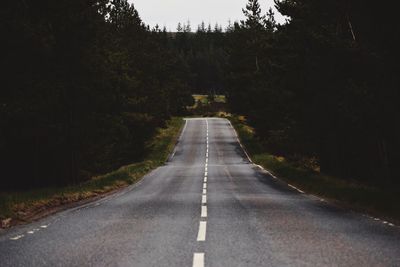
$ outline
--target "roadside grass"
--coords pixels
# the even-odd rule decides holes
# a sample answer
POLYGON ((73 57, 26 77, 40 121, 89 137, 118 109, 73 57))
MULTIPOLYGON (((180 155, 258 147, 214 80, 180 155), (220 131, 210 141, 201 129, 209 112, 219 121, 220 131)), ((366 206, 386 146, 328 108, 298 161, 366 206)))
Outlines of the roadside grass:
POLYGON ((209 95, 200 95, 192 95, 195 100, 195 104, 188 108, 189 113, 187 115, 190 117, 224 117, 228 115, 227 111, 226 100, 226 95, 215 95, 213 101, 210 101, 209 95))
POLYGON ((199 102, 204 105, 208 105, 209 104, 208 95, 193 95, 193 97, 195 100, 196 104, 194 108, 196 108, 198 102, 199 104, 199 102))
MULTIPOLYGON (((202 105, 206 105, 210 104, 210 99, 209 101, 208 95, 196 95, 197 94, 193 95, 193 97, 195 99, 196 105, 194 107, 195 109, 198 102, 201 102, 202 105)), ((224 95, 215 95, 214 98, 214 102, 217 103, 221 103, 225 104, 226 102, 226 96, 224 95)))
POLYGON ((144 161, 121 167, 121 168, 107 174, 95 177, 88 181, 77 185, 62 187, 51 187, 23 192, 14 192, 0 193, 0 219, 12 218, 13 224, 29 221, 44 213, 51 213, 60 209, 60 207, 76 202, 104 195, 132 184, 137 181, 150 171, 163 164, 174 148, 177 139, 184 122, 182 118, 172 118, 168 123, 166 128, 158 129, 157 133, 147 145, 149 153, 144 161))
POLYGON ((325 175, 321 173, 296 162, 291 162, 284 158, 275 156, 265 151, 256 138, 253 129, 247 125, 244 118, 239 116, 231 116, 229 118, 234 126, 242 142, 254 163, 259 164, 270 171, 282 180, 295 186, 306 192, 328 199, 332 202, 344 207, 361 212, 366 212, 374 216, 382 217, 396 222, 400 222, 400 209, 397 204, 400 203, 400 196, 399 191, 390 189, 365 185, 358 182, 325 175))
POLYGON ((224 95, 215 95, 215 97, 214 101, 218 103, 224 103, 228 102, 226 100, 226 96, 224 95))

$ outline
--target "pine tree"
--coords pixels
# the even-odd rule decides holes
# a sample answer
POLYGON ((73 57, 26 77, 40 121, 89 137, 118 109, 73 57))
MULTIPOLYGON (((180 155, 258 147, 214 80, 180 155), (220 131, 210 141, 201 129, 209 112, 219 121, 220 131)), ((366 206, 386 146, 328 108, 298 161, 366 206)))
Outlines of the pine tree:
POLYGON ((189 19, 184 27, 184 32, 187 32, 188 33, 192 31, 191 25, 191 21, 190 23, 189 19))
POLYGON ((179 22, 177 26, 177 32, 179 33, 183 32, 183 28, 181 22, 179 22))
POLYGON ((246 27, 251 28, 261 28, 264 20, 265 20, 265 16, 261 15, 262 11, 259 3, 258 0, 248 0, 248 3, 246 4, 246 8, 242 10, 247 20, 242 22, 246 27))
POLYGON ((273 32, 276 30, 277 24, 275 19, 275 15, 272 9, 273 8, 270 8, 267 13, 265 17, 264 22, 265 27, 268 31, 273 32))
POLYGON ((207 29, 207 33, 212 33, 212 28, 211 23, 209 23, 207 29))

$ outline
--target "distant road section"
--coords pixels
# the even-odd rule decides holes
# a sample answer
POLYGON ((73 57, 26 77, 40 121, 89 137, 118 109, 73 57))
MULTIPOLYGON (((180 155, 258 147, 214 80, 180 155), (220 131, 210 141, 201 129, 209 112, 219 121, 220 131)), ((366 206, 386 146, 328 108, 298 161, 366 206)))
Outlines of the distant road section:
POLYGON ((65 211, 31 224, 0 232, 0 266, 164 266, 214 266, 228 267, 247 266, 400 266, 400 228, 362 215, 339 209, 315 197, 304 194, 273 177, 250 162, 240 145, 235 132, 227 120, 211 118, 188 119, 174 152, 167 163, 145 177, 138 183, 116 194, 84 206, 65 211))

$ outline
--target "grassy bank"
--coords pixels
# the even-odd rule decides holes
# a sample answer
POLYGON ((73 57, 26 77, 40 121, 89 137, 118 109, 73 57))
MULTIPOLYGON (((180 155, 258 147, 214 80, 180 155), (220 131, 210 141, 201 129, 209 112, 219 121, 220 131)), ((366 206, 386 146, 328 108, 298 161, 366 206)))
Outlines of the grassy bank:
POLYGON ((163 164, 173 149, 183 124, 182 118, 173 118, 168 123, 167 127, 163 129, 159 129, 157 133, 148 144, 148 149, 149 153, 144 161, 125 166, 108 174, 93 178, 86 182, 75 186, 48 188, 39 189, 23 192, 16 192, 0 193, 0 220, 3 220, 3 226, 29 221, 61 209, 66 205, 87 199, 98 197, 122 188, 134 183, 150 171, 163 164), (10 223, 9 218, 12 219, 10 223))
POLYGON ((355 210, 368 213, 374 216, 382 217, 396 222, 400 222, 400 209, 396 203, 400 203, 400 195, 398 190, 394 190, 364 185, 348 179, 342 179, 322 174, 318 171, 298 162, 291 162, 284 158, 272 155, 265 151, 256 138, 253 129, 246 124, 244 118, 240 117, 229 117, 240 137, 241 141, 254 162, 269 170, 281 179, 309 193, 323 197, 342 206, 355 210))

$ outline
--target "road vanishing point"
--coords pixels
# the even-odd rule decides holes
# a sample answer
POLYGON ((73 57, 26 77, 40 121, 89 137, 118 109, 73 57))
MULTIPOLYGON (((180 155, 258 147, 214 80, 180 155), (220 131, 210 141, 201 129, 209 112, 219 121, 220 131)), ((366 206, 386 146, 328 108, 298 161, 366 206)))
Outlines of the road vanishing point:
POLYGON ((234 267, 241 266, 400 266, 400 228, 384 221, 339 208, 317 197, 307 194, 288 185, 252 163, 242 148, 235 132, 228 120, 216 118, 187 119, 175 149, 166 164, 147 175, 138 183, 103 199, 50 216, 39 221, 0 232, 0 266, 169 266, 193 266, 197 267, 208 266, 234 267))

